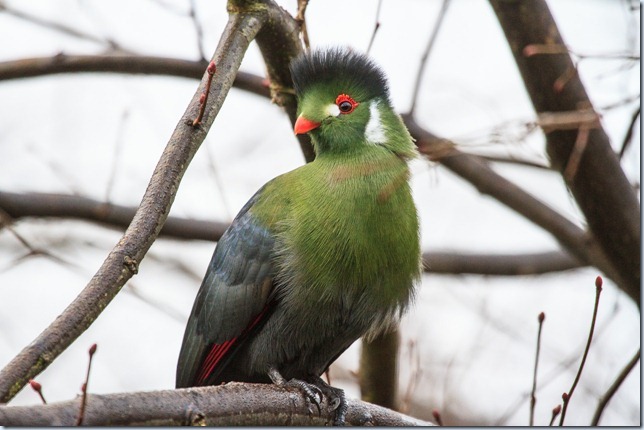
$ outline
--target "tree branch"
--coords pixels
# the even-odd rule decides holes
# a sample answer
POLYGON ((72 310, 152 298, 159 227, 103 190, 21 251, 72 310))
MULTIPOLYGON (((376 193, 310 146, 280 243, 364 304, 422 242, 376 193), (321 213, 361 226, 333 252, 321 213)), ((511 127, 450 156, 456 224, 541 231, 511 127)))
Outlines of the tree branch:
MULTIPOLYGON (((284 426, 324 426, 333 422, 334 414, 324 398, 319 417, 317 409, 305 400, 301 394, 270 384, 229 383, 225 385, 172 390, 101 395, 93 394, 88 395, 83 424, 90 426, 138 426, 161 425, 256 426, 261 425, 284 426)), ((79 398, 64 402, 30 406, 0 406, 0 426, 73 426, 79 409, 79 398)), ((351 425, 393 426, 433 425, 375 405, 348 398, 347 423, 351 425)))
POLYGON ((546 251, 538 253, 510 254, 478 254, 451 252, 423 252, 423 260, 424 270, 429 273, 444 274, 472 274, 498 276, 519 276, 536 275, 574 269, 585 265, 565 251, 546 251))
POLYGON ((101 267, 84 289, 62 314, 29 345, 25 348, 0 372, 0 402, 7 402, 32 378, 43 370, 82 333, 87 329, 125 284, 138 270, 138 266, 161 229, 167 217, 183 174, 214 120, 226 97, 247 47, 266 19, 266 13, 232 13, 212 60, 217 64, 219 71, 214 78, 207 108, 201 126, 195 127, 189 126, 199 110, 199 101, 204 88, 203 80, 179 122, 155 169, 140 206, 126 232, 110 253, 101 267))
MULTIPOLYGON (((618 159, 601 124, 597 122, 592 128, 546 130, 547 151, 554 167, 560 171, 587 220, 589 228, 619 275, 618 283, 639 305, 640 301, 641 252, 640 245, 640 204, 621 167, 618 159)), ((562 112, 580 110, 594 110, 545 0, 526 1, 490 0, 509 44, 529 95, 537 112, 562 112), (564 49, 554 52, 542 52, 533 48, 544 46, 564 49)))
POLYGON ((597 426, 605 408, 632 370, 640 360, 641 354, 641 347, 631 359, 627 365, 625 366, 606 392, 601 397, 592 419, 591 426, 597 426))
MULTIPOLYGON (((257 36, 257 42, 267 68, 268 77, 270 81, 271 98, 273 102, 282 107, 287 114, 293 126, 297 120, 297 102, 289 66, 292 60, 304 51, 299 36, 299 26, 296 20, 280 7, 269 8, 270 13, 267 24, 257 36)), ((309 137, 307 133, 296 135, 306 162, 310 162, 316 157, 309 137)))
MULTIPOLYGON (((56 74, 92 72, 98 73, 151 74, 200 79, 208 65, 207 61, 194 61, 171 58, 137 55, 73 55, 59 54, 52 57, 36 57, 4 62, 0 62, 0 81, 52 75, 56 74)), ((262 77, 241 71, 237 71, 233 85, 238 88, 265 97, 269 97, 270 92, 262 77)))
MULTIPOLYGON (((531 275, 574 269, 583 266, 580 262, 563 251, 548 251, 539 253, 519 254, 499 254, 495 255, 432 251, 423 253, 424 270, 429 273, 458 274, 468 273, 473 274, 506 276, 531 275)), ((0 191, 0 208, 13 219, 36 217, 48 218, 53 217, 78 219, 95 222, 110 227, 126 228, 132 220, 137 208, 113 204, 75 195, 48 193, 16 193, 0 191)), ((183 239, 218 241, 228 226, 228 223, 176 217, 172 216, 167 218, 160 233, 161 236, 183 239)))
MULTIPOLYGON (((0 208, 15 220, 26 217, 67 218, 96 222, 105 226, 127 228, 134 218, 137 208, 103 202, 86 197, 65 194, 47 193, 16 193, 0 191, 0 208)), ((161 230, 159 235, 181 239, 191 239, 217 241, 228 227, 228 223, 199 220, 187 218, 168 217, 161 230)))

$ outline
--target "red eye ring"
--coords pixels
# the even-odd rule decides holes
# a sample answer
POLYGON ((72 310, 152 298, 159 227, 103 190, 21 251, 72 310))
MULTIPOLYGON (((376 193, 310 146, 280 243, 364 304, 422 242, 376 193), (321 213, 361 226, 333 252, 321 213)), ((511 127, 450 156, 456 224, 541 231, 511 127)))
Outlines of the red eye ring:
POLYGON ((340 109, 340 113, 344 114, 348 114, 354 111, 359 104, 359 103, 349 96, 345 94, 341 94, 337 97, 335 102, 339 109, 340 109))

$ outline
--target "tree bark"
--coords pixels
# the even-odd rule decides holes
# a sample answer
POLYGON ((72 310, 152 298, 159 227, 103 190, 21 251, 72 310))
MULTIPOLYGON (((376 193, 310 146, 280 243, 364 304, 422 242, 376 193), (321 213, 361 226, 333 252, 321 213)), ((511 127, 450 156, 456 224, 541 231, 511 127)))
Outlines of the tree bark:
MULTIPOLYGON (((319 414, 317 407, 306 400, 302 394, 269 384, 230 383, 225 385, 161 391, 111 394, 106 395, 88 394, 82 425, 93 426, 163 426, 196 425, 221 426, 317 426, 331 425, 335 412, 323 398, 319 414)), ((69 401, 44 405, 26 406, 0 406, 0 425, 37 427, 52 426, 74 426, 79 413, 80 398, 69 401)), ((347 424, 358 426, 427 426, 432 424, 375 405, 348 398, 347 424)))

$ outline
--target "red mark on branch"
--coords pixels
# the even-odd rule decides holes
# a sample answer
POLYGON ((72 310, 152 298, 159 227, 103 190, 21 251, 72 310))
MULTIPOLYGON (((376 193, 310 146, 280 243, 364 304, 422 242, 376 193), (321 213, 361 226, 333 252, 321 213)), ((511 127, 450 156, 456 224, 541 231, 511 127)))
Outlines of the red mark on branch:
POLYGON ((192 126, 195 127, 200 124, 204 114, 207 100, 209 94, 212 81, 214 75, 216 71, 216 65, 214 61, 211 61, 207 67, 207 71, 208 77, 206 83, 206 87, 204 91, 200 97, 200 107, 198 115, 192 123, 192 126))

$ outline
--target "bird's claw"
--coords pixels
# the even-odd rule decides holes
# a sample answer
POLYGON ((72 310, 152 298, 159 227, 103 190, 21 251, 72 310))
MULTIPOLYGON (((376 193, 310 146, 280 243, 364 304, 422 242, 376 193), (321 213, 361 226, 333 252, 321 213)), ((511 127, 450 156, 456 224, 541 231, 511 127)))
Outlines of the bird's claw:
POLYGON ((317 386, 308 383, 302 380, 296 379, 291 379, 283 385, 286 387, 291 387, 295 388, 299 390, 316 406, 318 411, 318 415, 321 415, 321 405, 323 393, 317 386))
POLYGON ((287 388, 291 387, 296 389, 303 393, 318 409, 318 415, 321 415, 321 404, 324 395, 328 398, 330 410, 335 411, 334 426, 344 426, 346 423, 346 415, 348 408, 344 392, 343 390, 331 386, 319 377, 312 377, 308 382, 303 380, 293 378, 287 382, 276 368, 272 367, 268 370, 268 375, 275 385, 287 388))

